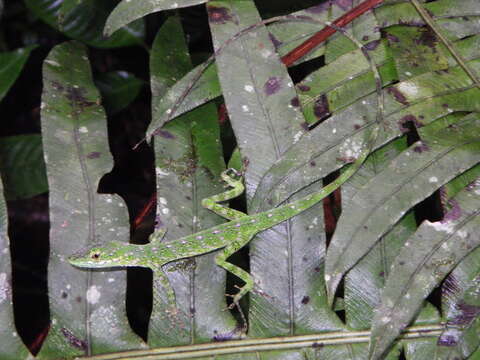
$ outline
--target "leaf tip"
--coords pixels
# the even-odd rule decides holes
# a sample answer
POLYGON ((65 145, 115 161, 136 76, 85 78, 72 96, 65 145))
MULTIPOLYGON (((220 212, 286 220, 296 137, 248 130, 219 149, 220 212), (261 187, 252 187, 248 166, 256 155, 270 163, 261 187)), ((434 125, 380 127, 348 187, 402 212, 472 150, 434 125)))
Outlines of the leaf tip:
POLYGON ((325 282, 326 286, 327 296, 328 305, 331 307, 333 306, 335 295, 336 290, 342 278, 342 274, 341 273, 331 274, 326 273, 325 276, 325 282))

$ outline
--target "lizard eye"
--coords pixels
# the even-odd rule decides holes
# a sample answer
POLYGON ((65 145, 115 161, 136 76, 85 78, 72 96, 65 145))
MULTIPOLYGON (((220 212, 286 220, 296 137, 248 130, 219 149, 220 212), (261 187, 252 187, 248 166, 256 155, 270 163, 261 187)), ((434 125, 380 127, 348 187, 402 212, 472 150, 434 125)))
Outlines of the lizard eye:
POLYGON ((95 252, 91 254, 91 258, 96 260, 97 259, 101 258, 100 257, 100 252, 95 252))

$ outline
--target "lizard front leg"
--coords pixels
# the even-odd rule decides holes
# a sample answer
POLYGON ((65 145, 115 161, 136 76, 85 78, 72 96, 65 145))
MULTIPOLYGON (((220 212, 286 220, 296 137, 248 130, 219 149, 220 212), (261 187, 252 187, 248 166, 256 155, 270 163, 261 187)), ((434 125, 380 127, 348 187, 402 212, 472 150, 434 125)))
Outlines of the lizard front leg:
POLYGON ((253 289, 254 283, 253 279, 249 273, 242 269, 226 261, 232 254, 238 251, 242 247, 237 244, 230 244, 221 251, 215 258, 216 264, 233 274, 246 283, 240 288, 238 293, 234 295, 226 295, 233 298, 233 303, 228 307, 231 309, 238 304, 240 299, 247 293, 253 289))
POLYGON ((232 188, 222 193, 211 196, 202 200, 202 206, 229 220, 235 220, 248 215, 240 211, 233 209, 231 209, 219 203, 240 196, 244 191, 244 187, 243 182, 241 177, 237 179, 229 175, 229 173, 234 172, 235 175, 240 176, 235 169, 228 169, 223 171, 221 175, 222 179, 232 188))

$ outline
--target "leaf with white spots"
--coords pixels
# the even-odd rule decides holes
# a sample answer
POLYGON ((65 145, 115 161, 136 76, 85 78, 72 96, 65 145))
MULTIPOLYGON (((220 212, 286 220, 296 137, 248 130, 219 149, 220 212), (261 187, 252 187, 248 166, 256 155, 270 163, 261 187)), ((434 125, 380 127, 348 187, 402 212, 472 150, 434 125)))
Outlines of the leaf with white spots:
POLYGON ((475 113, 463 118, 454 128, 450 127, 439 131, 430 137, 428 141, 418 142, 414 144, 391 162, 387 168, 367 183, 361 190, 356 193, 342 213, 337 225, 337 229, 331 241, 327 254, 325 276, 330 303, 333 302, 335 292, 344 274, 361 259, 398 220, 414 205, 427 197, 444 184, 475 165, 480 161, 478 154, 480 143, 478 136, 480 127, 480 121, 475 113), (437 182, 430 181, 433 177, 438 178, 437 182))
MULTIPOLYGON (((212 104, 206 104, 173 120, 157 131, 154 141, 157 188, 157 226, 168 229, 163 242, 180 238, 226 221, 200 205, 201 199, 223 192, 223 184, 218 180, 225 167, 219 140, 220 135, 216 107, 212 104)), ((150 346, 166 346, 195 343, 220 338, 234 338, 239 336, 235 321, 229 312, 225 311, 226 305, 224 293, 226 274, 213 260, 217 252, 167 266, 167 276, 175 291, 176 305, 179 311, 178 321, 173 322, 165 316, 170 305, 165 297, 165 287, 154 283, 152 313, 149 324, 148 342, 150 346)), ((178 17, 170 17, 162 26, 154 41, 150 60, 152 92, 160 98, 174 82, 174 78, 180 78, 192 68, 182 28, 178 17)), ((196 235, 199 248, 203 247, 203 236, 196 235)))
POLYGON ((5 199, 3 195, 3 186, 0 180, 0 334, 0 358, 6 360, 20 360, 27 359, 30 355, 27 349, 18 335, 15 325, 13 314, 12 287, 12 269, 10 255, 10 244, 7 231, 8 221, 7 211, 5 199))
POLYGON ((400 251, 393 264, 383 292, 380 305, 376 310, 371 336, 370 355, 372 360, 381 359, 384 352, 388 349, 399 334, 412 320, 417 313, 423 301, 429 294, 462 259, 480 245, 478 234, 480 230, 480 195, 475 193, 480 187, 480 178, 452 199, 456 204, 444 217, 442 221, 432 223, 427 220, 422 224, 413 236, 411 236, 400 251))
POLYGON ((124 270, 107 272, 99 272, 75 268, 65 259, 80 249, 117 240, 129 242, 128 214, 122 199, 115 195, 97 194, 100 178, 112 170, 113 160, 109 150, 107 127, 104 109, 99 105, 100 95, 93 82, 85 46, 75 42, 66 42, 54 48, 45 61, 43 69, 43 88, 42 101, 44 105, 41 112, 43 145, 49 188, 50 220, 50 255, 48 273, 51 325, 48 335, 39 354, 39 358, 66 357, 142 347, 144 343, 130 330, 125 311, 126 274, 124 270), (96 317, 97 311, 107 306, 111 309, 111 317, 96 317), (105 334, 111 332, 117 335, 106 338, 105 334), (115 280, 115 286, 111 287, 111 279, 115 280))

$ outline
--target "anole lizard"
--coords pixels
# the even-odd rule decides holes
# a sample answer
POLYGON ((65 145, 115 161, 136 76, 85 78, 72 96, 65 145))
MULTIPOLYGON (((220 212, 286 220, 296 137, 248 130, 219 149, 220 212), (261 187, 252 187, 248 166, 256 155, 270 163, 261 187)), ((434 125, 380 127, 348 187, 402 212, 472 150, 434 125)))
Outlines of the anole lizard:
POLYGON ((226 261, 230 256, 248 243, 257 233, 270 228, 299 214, 316 204, 338 188, 354 174, 361 166, 373 148, 380 130, 380 124, 383 118, 383 99, 381 78, 375 66, 368 53, 358 41, 333 24, 327 24, 333 28, 343 33, 358 45, 369 62, 375 79, 377 96, 377 111, 376 118, 368 137, 361 151, 356 159, 336 180, 322 188, 319 192, 311 194, 295 201, 264 212, 250 215, 241 212, 224 206, 218 203, 239 196, 244 190, 242 179, 230 176, 231 168, 222 173, 222 178, 232 189, 220 194, 207 198, 202 201, 203 206, 230 220, 229 222, 168 242, 161 242, 166 230, 160 229, 150 235, 150 243, 143 245, 129 244, 115 241, 99 247, 95 247, 83 253, 71 256, 68 260, 72 265, 83 268, 138 267, 150 268, 154 273, 154 280, 165 288, 172 314, 176 312, 175 294, 162 267, 167 264, 178 260, 208 253, 216 250, 223 249, 215 258, 215 263, 240 278, 246 284, 233 296, 233 302, 230 307, 235 306, 244 295, 253 289, 254 282, 249 273, 226 261))
POLYGON ((230 176, 231 169, 224 171, 222 177, 232 189, 222 193, 203 200, 201 205, 232 221, 166 243, 161 241, 165 233, 163 229, 158 230, 150 235, 150 243, 143 245, 137 245, 118 242, 112 242, 104 246, 93 248, 82 254, 71 256, 68 261, 75 266, 87 268, 132 267, 143 267, 153 269, 155 279, 166 289, 170 305, 175 309, 175 295, 162 268, 165 264, 182 259, 205 254, 219 249, 223 249, 215 258, 215 263, 238 277, 246 283, 233 298, 232 306, 238 303, 241 297, 253 288, 254 283, 252 277, 244 270, 226 261, 230 256, 244 246, 258 233, 293 217, 313 206, 323 199, 335 190, 356 172, 367 157, 379 131, 378 122, 371 131, 368 143, 354 163, 333 182, 324 187, 318 192, 304 197, 298 200, 270 210, 265 212, 249 215, 224 206, 218 203, 231 199, 241 194, 245 190, 241 179, 237 179, 230 176))

